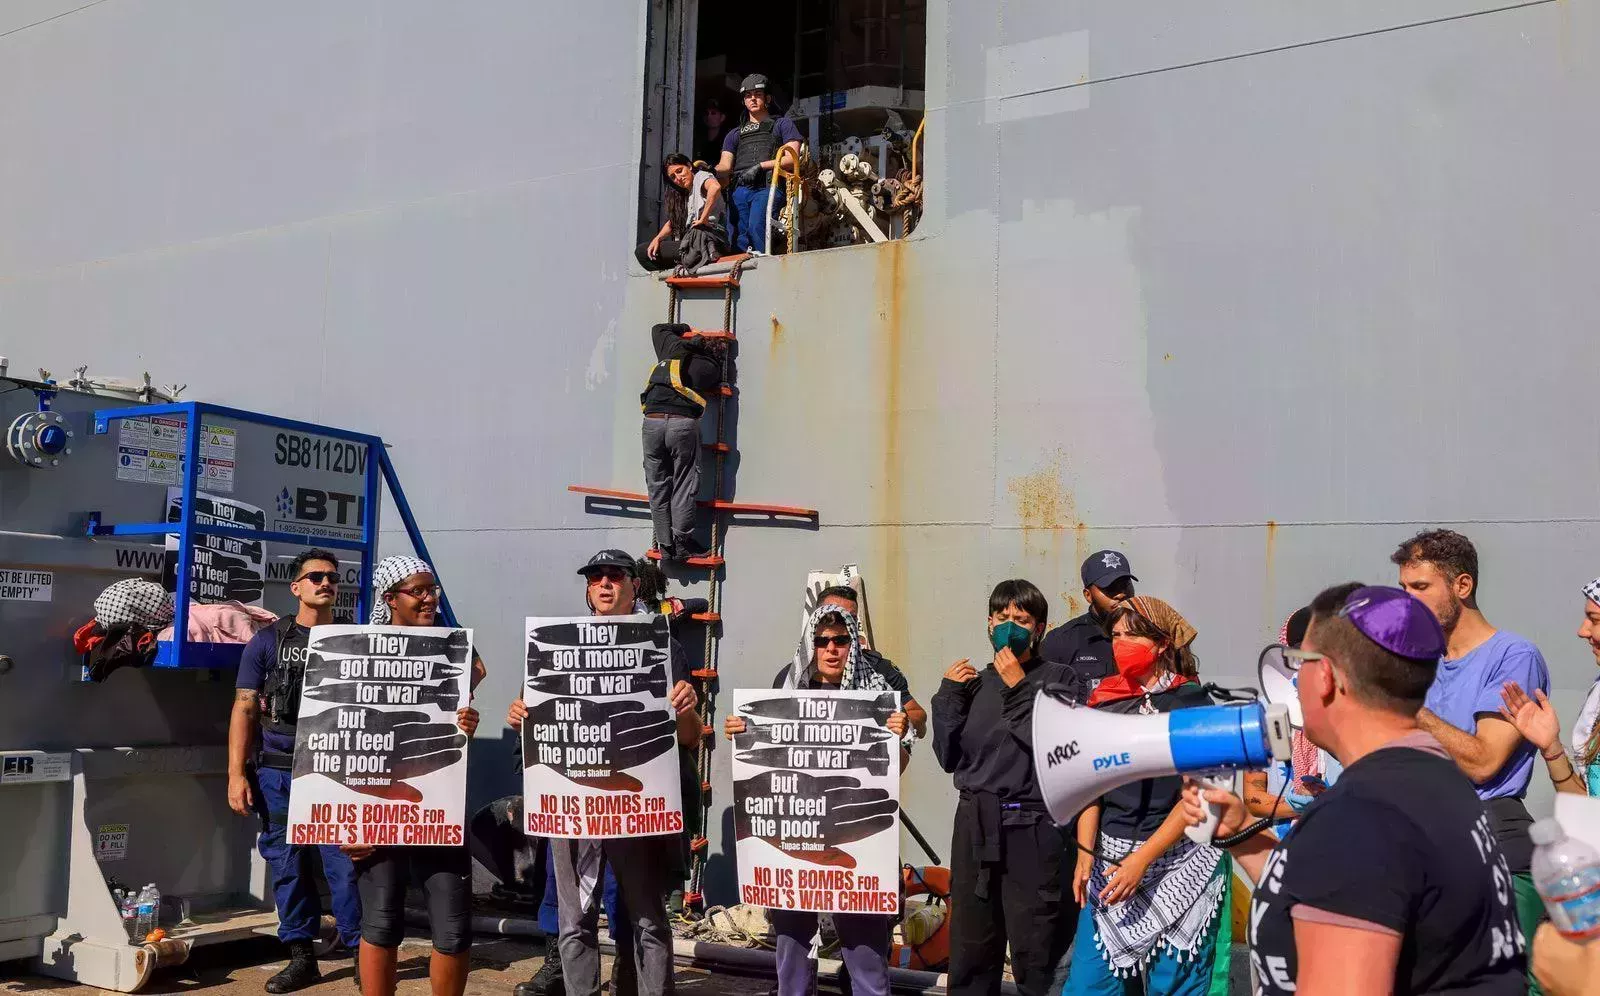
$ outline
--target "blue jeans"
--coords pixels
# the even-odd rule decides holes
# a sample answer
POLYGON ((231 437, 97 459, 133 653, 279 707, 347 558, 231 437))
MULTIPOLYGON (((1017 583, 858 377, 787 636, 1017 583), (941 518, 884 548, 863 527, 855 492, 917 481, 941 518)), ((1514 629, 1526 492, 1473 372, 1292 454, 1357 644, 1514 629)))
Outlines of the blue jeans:
POLYGON ((311 852, 320 856, 323 874, 327 881, 339 941, 353 948, 361 937, 361 907, 352 861, 334 845, 298 846, 287 843, 287 820, 291 772, 282 769, 264 768, 256 770, 256 812, 263 822, 257 848, 271 870, 274 900, 279 920, 278 935, 283 942, 317 939, 323 911, 311 852))
MULTIPOLYGON (((626 911, 622 909, 616 881, 611 866, 607 862, 603 865, 602 886, 602 903, 607 915, 609 937, 615 942, 628 943, 631 939, 631 928, 626 911)), ((548 841, 545 846, 546 866, 546 876, 545 889, 538 914, 538 924, 542 932, 553 942, 559 935, 559 909, 554 862, 548 841)))
POLYGON ((735 186, 730 197, 730 215, 729 219, 731 248, 734 253, 746 252, 752 249, 766 252, 766 219, 770 208, 769 204, 771 189, 766 183, 759 186, 735 186))
POLYGON ((1089 904, 1080 911, 1069 973, 1061 996, 1206 996, 1210 987, 1217 935, 1221 917, 1231 915, 1227 908, 1219 911, 1205 938, 1193 953, 1182 960, 1169 950, 1161 950, 1144 969, 1143 977, 1116 978, 1096 945, 1093 912, 1089 904))

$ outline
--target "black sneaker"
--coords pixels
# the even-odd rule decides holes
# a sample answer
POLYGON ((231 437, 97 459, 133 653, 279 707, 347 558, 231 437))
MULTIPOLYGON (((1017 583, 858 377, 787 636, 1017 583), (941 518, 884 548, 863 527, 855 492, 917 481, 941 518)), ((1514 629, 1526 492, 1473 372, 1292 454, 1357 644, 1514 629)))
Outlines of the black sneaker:
POLYGON ((673 544, 677 555, 674 559, 683 560, 705 556, 711 552, 709 548, 699 543, 697 539, 690 537, 673 544))
POLYGON ((561 996, 564 992, 564 982, 560 959, 552 944, 541 967, 529 981, 517 984, 513 990, 513 996, 561 996))
POLYGON ((611 982, 611 996, 638 996, 637 975, 632 949, 618 952, 613 961, 613 968, 611 982))
POLYGON ((276 995, 291 993, 304 989, 321 981, 321 973, 316 961, 313 944, 309 941, 293 941, 288 943, 290 958, 288 965, 264 984, 265 992, 276 995))

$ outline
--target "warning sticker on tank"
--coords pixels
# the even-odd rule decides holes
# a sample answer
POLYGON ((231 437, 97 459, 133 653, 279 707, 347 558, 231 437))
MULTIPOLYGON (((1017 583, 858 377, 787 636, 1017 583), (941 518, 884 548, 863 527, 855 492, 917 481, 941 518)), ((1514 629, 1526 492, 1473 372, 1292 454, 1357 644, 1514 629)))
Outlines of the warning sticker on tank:
POLYGON ((44 602, 52 602, 53 588, 53 572, 45 571, 32 571, 0 568, 0 600, 10 600, 44 602))
POLYGON ((129 825, 124 823, 100 825, 96 830, 94 842, 94 853, 97 861, 102 862, 121 860, 125 858, 128 844, 129 825))
MULTIPOLYGON (((185 421, 179 418, 152 417, 119 420, 117 480, 174 486, 181 484, 186 440, 185 421)), ((200 449, 202 486, 212 491, 233 492, 237 450, 237 433, 234 428, 214 425, 203 425, 200 449)))

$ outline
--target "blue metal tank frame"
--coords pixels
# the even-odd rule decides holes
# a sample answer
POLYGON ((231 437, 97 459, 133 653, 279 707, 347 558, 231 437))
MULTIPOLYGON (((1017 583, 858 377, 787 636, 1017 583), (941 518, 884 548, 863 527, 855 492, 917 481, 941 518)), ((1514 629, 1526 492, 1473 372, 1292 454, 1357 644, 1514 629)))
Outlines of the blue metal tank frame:
MULTIPOLYGON (((367 619, 372 597, 370 577, 376 559, 380 502, 380 479, 386 485, 417 555, 432 564, 422 535, 380 436, 200 402, 175 403, 95 410, 94 434, 106 434, 115 420, 162 416, 183 416, 186 421, 185 456, 182 480, 182 520, 176 523, 158 522, 103 524, 98 512, 89 512, 87 530, 89 536, 176 536, 178 540, 174 628, 174 640, 162 642, 154 662, 156 668, 237 668, 243 645, 200 643, 178 638, 188 632, 190 552, 194 537, 207 535, 281 543, 301 547, 315 546, 361 552, 361 575, 356 620, 367 619), (207 415, 330 438, 366 446, 368 453, 364 485, 367 510, 360 540, 202 524, 195 522, 195 500, 201 467, 199 427, 207 415)), ((440 608, 446 626, 458 625, 447 595, 441 593, 440 608)))

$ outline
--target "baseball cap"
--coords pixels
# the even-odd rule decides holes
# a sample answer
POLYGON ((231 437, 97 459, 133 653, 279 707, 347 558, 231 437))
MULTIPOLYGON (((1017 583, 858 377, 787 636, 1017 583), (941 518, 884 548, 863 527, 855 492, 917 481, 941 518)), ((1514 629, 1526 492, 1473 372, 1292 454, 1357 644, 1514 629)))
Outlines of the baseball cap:
POLYGON ((768 88, 768 80, 766 76, 761 73, 747 75, 742 82, 740 88, 740 94, 742 95, 752 91, 766 91, 768 88))
POLYGON ((1353 591, 1337 614, 1352 623, 1358 631, 1384 649, 1399 656, 1419 661, 1436 662, 1444 654, 1447 644, 1442 628, 1431 610, 1402 589, 1385 586, 1368 586, 1353 591))
POLYGON ((604 549, 593 555, 576 573, 586 575, 592 571, 600 568, 609 567, 620 568, 632 576, 637 576, 637 562, 633 557, 624 551, 616 549, 604 549))
POLYGON ((1083 562, 1081 569, 1081 575, 1084 587, 1099 587, 1103 589, 1124 577, 1137 581, 1126 558, 1121 552, 1113 550, 1103 550, 1092 555, 1083 562))

